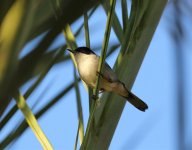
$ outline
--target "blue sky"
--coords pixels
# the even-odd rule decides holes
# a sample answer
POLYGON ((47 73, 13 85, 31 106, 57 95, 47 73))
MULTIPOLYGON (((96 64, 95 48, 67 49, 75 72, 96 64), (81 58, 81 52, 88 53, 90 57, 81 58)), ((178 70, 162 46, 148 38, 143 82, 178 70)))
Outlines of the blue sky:
MULTIPOLYGON (((176 126, 177 112, 177 104, 176 102, 177 96, 175 87, 177 82, 176 80, 177 75, 175 73, 175 50, 170 33, 170 27, 174 25, 171 20, 173 14, 170 5, 165 10, 146 55, 135 82, 132 91, 134 93, 142 99, 148 104, 149 108, 145 113, 139 111, 131 105, 127 103, 125 107, 120 120, 109 149, 112 150, 130 149, 139 150, 173 150, 177 149, 177 130, 176 126)), ((61 101, 57 104, 41 118, 38 120, 43 130, 53 145, 55 149, 73 149, 75 141, 76 132, 78 124, 75 95, 75 91, 73 90, 63 97, 61 101)), ((34 109, 34 113, 52 97, 61 90, 73 80, 73 68, 72 61, 68 62, 60 63, 53 67, 42 83, 30 98, 31 99, 38 99, 38 104, 34 109)), ((192 85, 192 67, 192 61, 191 57, 192 53, 192 46, 190 42, 192 38, 189 22, 187 19, 183 18, 185 29, 188 33, 188 39, 186 39, 183 47, 185 70, 185 83, 186 89, 185 93, 187 104, 188 115, 186 115, 188 121, 186 129, 187 131, 186 144, 192 137, 192 132, 191 128, 192 124, 191 111, 192 102, 190 101, 192 97, 191 91, 192 85)), ((91 46, 95 46, 102 43, 103 35, 105 27, 106 19, 104 12, 101 7, 96 11, 101 12, 96 14, 89 20, 90 30, 91 46)), ((10 148, 21 150, 22 149, 41 149, 41 146, 29 127, 25 132, 10 148)), ((80 91, 83 102, 83 111, 85 124, 87 123, 88 115, 88 95, 81 82, 80 85, 80 91)), ((85 44, 83 31, 77 39, 78 46, 84 46, 85 44)), ((116 52, 108 58, 107 61, 112 67, 118 52, 116 52)), ((53 47, 64 43, 65 41, 62 35, 60 35, 53 47)), ((17 119, 22 117, 21 112, 18 112, 16 116, 11 120, 9 124, 19 120, 17 119)), ((81 18, 72 25, 73 32, 83 20, 81 18)), ((116 43, 117 41, 112 32, 110 40, 110 43, 116 43)), ((118 1, 116 8, 116 12, 120 17, 120 4, 118 1)), ((32 42, 26 48, 26 52, 33 44, 32 42)), ((1 134, 5 134, 10 130, 7 128, 1 134)), ((21 89, 23 93, 26 89, 27 85, 21 89)), ((30 106, 32 106, 34 102, 29 102, 30 106)))

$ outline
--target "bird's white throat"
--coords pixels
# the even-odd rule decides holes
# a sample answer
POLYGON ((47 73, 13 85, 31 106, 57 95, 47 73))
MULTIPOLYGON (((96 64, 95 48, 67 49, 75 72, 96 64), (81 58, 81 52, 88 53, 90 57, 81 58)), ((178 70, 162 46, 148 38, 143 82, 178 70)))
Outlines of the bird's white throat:
POLYGON ((93 54, 88 54, 90 55, 85 54, 81 53, 83 54, 75 55, 75 60, 77 61, 78 69, 81 79, 90 86, 93 87, 95 87, 96 77, 98 66, 99 58, 98 56, 93 54))

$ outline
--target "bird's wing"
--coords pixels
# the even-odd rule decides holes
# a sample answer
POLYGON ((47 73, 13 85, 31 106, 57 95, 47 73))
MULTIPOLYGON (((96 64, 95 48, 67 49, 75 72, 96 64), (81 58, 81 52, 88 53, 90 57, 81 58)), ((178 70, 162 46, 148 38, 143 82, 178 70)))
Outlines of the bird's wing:
POLYGON ((104 69, 102 70, 104 70, 103 74, 104 78, 108 80, 110 82, 114 82, 118 81, 117 75, 115 73, 107 63, 105 61, 104 69))

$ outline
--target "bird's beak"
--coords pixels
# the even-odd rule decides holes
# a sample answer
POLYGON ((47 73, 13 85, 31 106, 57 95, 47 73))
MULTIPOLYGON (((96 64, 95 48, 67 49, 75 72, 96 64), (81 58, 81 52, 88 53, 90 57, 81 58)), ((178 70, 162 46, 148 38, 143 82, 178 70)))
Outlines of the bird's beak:
POLYGON ((71 52, 72 53, 76 52, 75 51, 70 49, 65 49, 71 52))

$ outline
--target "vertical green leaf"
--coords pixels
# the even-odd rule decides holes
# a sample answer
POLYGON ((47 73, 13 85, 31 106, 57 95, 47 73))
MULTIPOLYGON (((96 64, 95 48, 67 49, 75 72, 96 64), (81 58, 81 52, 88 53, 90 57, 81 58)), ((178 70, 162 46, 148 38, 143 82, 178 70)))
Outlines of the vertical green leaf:
POLYGON ((87 12, 85 13, 84 14, 84 26, 85 36, 86 46, 90 48, 90 40, 89 31, 88 18, 87 12))
POLYGON ((102 46, 101 56, 99 62, 98 71, 99 73, 98 78, 96 84, 96 88, 94 90, 94 95, 97 97, 99 91, 100 79, 100 73, 102 73, 104 63, 105 63, 106 54, 108 46, 111 29, 111 26, 113 17, 113 13, 115 10, 115 8, 116 0, 110 0, 111 9, 110 10, 108 13, 108 15, 106 27, 104 38, 102 46))
MULTIPOLYGON (((98 73, 102 72, 103 66, 105 61, 107 49, 108 47, 108 45, 111 29, 112 20, 113 16, 113 12, 115 11, 115 8, 116 0, 110 0, 111 9, 110 10, 108 13, 108 17, 107 20, 105 33, 103 42, 102 47, 101 56, 99 60, 98 73)), ((91 130, 93 120, 95 111, 97 106, 97 102, 94 101, 93 105, 92 103, 91 113, 89 118, 88 123, 86 130, 85 137, 83 143, 81 147, 82 150, 86 149, 88 142, 87 144, 91 130)), ((96 101, 98 96, 99 90, 100 78, 100 74, 99 74, 96 82, 96 86, 93 91, 94 95, 96 99, 95 99, 96 101)))
MULTIPOLYGON (((117 74, 121 81, 123 81, 129 90, 130 90, 134 82, 145 55, 148 47, 153 35, 162 14, 164 8, 167 2, 167 0, 160 1, 156 0, 152 1, 148 0, 144 2, 141 0, 143 3, 135 4, 143 7, 137 10, 139 14, 137 24, 136 22, 137 27, 133 27, 136 29, 134 34, 132 40, 128 42, 135 43, 128 50, 124 55, 122 59, 121 64, 116 70, 117 74), (154 18, 154 14, 156 14, 155 16, 154 18)), ((102 98, 103 103, 100 106, 95 113, 95 128, 94 126, 95 131, 90 138, 88 144, 88 149, 108 149, 119 120, 122 112, 125 105, 125 101, 123 101, 119 96, 112 94, 104 94, 102 98)), ((133 17, 129 24, 133 23, 134 19, 133 17)), ((135 0, 131 3, 136 3, 135 0)))
MULTIPOLYGON (((123 30, 121 26, 120 22, 117 16, 116 12, 114 12, 112 22, 112 26, 115 33, 120 43, 122 42, 123 38, 123 30)), ((110 6, 110 2, 108 1, 104 1, 103 0, 102 5, 106 13, 106 15, 109 11, 111 7, 110 6)))
MULTIPOLYGON (((84 29, 85 35, 86 47, 90 47, 89 48, 91 47, 90 44, 89 27, 88 22, 88 17, 87 13, 88 12, 84 13, 84 29)), ((88 87, 89 99, 89 111, 91 112, 92 101, 93 91, 90 87, 88 87)))
POLYGON ((127 0, 121 0, 122 14, 123 25, 123 29, 124 33, 125 31, 128 26, 127 27, 128 23, 128 11, 127 4, 127 0))

